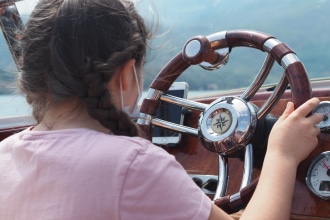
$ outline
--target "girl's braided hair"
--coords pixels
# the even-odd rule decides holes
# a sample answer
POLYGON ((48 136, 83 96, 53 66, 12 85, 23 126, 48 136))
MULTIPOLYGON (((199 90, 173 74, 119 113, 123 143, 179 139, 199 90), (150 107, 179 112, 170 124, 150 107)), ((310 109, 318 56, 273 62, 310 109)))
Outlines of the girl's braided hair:
POLYGON ((106 88, 106 84, 113 76, 118 68, 132 58, 136 59, 136 64, 141 66, 146 53, 147 41, 149 34, 144 22, 135 9, 133 3, 127 0, 41 0, 31 15, 23 31, 21 73, 18 81, 20 88, 26 95, 28 103, 32 105, 34 118, 40 122, 48 108, 59 103, 68 101, 74 98, 79 98, 88 111, 90 115, 116 135, 138 136, 138 129, 128 116, 122 111, 117 109, 111 100, 111 95, 106 88))

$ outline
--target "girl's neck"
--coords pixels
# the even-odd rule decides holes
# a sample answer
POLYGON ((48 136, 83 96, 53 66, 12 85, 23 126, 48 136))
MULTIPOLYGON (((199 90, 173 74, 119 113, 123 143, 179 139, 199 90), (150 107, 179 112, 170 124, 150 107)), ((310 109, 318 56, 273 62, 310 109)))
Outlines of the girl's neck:
POLYGON ((47 111, 44 116, 42 120, 33 130, 39 131, 60 130, 65 129, 82 128, 86 128, 98 131, 104 133, 108 134, 110 133, 109 129, 105 128, 100 122, 92 118, 88 113, 85 107, 78 103, 73 101, 74 102, 68 102, 56 105, 47 111))

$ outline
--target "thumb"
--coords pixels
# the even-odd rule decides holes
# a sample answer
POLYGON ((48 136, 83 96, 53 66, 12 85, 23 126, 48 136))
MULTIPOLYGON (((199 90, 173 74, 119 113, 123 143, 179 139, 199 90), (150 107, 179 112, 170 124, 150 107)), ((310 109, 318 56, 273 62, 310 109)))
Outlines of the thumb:
POLYGON ((279 120, 281 120, 281 121, 287 118, 294 110, 294 104, 292 102, 288 102, 284 111, 280 117, 279 120))

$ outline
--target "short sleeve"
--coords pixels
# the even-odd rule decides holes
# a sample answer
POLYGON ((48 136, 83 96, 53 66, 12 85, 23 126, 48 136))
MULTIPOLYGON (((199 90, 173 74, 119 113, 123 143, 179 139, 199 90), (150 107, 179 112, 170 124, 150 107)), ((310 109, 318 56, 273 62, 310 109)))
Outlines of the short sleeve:
POLYGON ((199 220, 208 219, 211 209, 211 201, 197 186, 187 174, 181 165, 176 161, 174 157, 158 147, 151 144, 148 147, 138 153, 132 162, 127 171, 120 198, 120 213, 121 219, 129 219, 144 220, 148 219, 167 220, 199 220))

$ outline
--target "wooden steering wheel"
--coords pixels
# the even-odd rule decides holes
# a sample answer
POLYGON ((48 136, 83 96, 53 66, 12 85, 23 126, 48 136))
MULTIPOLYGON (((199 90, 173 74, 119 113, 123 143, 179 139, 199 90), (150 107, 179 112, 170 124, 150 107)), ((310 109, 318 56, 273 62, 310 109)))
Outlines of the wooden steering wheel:
POLYGON ((250 30, 234 30, 215 33, 208 36, 196 36, 187 41, 182 51, 169 61, 156 77, 152 83, 146 97, 141 106, 141 117, 137 122, 146 138, 151 139, 152 126, 160 126, 175 131, 189 134, 198 137, 203 146, 209 150, 218 154, 219 164, 218 184, 213 202, 228 213, 236 212, 245 206, 251 197, 257 184, 257 179, 251 182, 253 169, 253 145, 258 137, 268 137, 268 133, 261 136, 260 126, 269 120, 267 116, 277 103, 287 87, 290 83, 292 100, 295 106, 299 106, 306 101, 311 98, 311 89, 306 71, 303 65, 292 50, 285 44, 268 34, 250 30), (182 73, 190 66, 198 64, 204 68, 210 70, 216 69, 227 62, 229 54, 235 47, 250 47, 267 53, 265 61, 258 74, 248 88, 240 97, 232 96, 221 97, 209 104, 202 103, 176 97, 165 94, 176 79, 182 73), (199 110, 201 114, 197 129, 171 123, 154 117, 161 101, 165 101, 188 109, 199 110), (244 169, 240 192, 230 195, 225 195, 228 182, 227 158, 233 156, 237 151, 245 149, 244 169), (274 91, 260 108, 249 102, 266 80, 275 61, 284 68, 284 73, 274 91), (225 49, 229 52, 221 53, 225 49))

